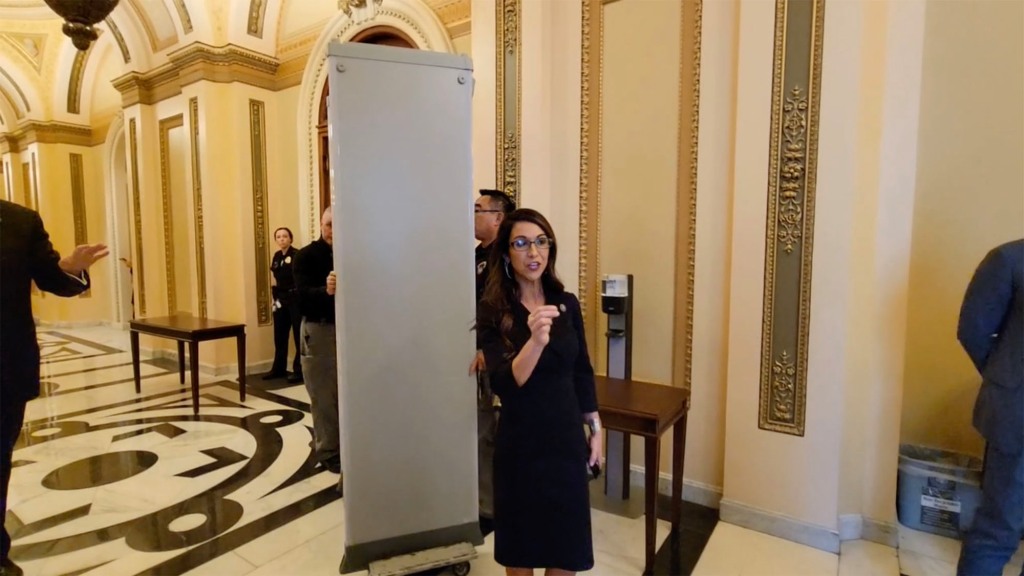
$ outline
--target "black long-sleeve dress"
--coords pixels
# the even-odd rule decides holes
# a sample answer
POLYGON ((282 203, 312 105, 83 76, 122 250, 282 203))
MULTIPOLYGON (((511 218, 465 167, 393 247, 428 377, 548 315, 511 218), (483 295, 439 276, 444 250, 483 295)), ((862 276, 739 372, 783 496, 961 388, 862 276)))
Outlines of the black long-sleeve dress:
POLYGON ((545 347, 531 376, 521 388, 515 383, 511 367, 511 361, 530 337, 527 309, 518 302, 513 311, 513 323, 510 335, 513 349, 507 348, 500 330, 500 320, 483 304, 479 312, 479 343, 484 353, 492 387, 502 400, 502 411, 495 444, 494 468, 495 558, 500 564, 510 567, 558 568, 573 571, 590 570, 594 565, 591 526, 587 462, 589 451, 584 433, 582 414, 597 411, 593 371, 587 351, 579 302, 573 294, 567 293, 546 296, 548 304, 566 307, 552 325, 549 344, 545 347))

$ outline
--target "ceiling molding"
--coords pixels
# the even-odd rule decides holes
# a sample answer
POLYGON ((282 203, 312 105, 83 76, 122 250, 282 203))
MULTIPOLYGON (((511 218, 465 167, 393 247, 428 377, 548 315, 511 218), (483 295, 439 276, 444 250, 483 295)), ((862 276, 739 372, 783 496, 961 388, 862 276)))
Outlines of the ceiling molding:
POLYGON ((23 151, 28 146, 35 143, 50 144, 65 144, 88 147, 103 144, 108 126, 92 128, 87 126, 52 121, 48 122, 29 121, 21 123, 13 132, 0 136, 0 153, 23 151))

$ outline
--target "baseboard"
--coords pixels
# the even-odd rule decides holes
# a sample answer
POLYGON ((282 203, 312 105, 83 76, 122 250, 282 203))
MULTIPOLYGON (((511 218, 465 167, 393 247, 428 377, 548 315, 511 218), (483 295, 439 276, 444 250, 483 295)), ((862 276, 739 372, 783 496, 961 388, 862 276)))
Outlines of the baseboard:
POLYGON ((815 525, 782 515, 752 507, 729 500, 723 499, 720 504, 720 517, 721 521, 747 528, 835 554, 840 553, 840 542, 839 533, 826 527, 815 525))
MULTIPOLYGON (((683 500, 704 506, 717 509, 722 497, 722 489, 717 487, 690 480, 684 478, 683 493, 683 500)), ((630 486, 644 487, 644 467, 637 465, 630 465, 630 486)), ((658 489, 659 494, 671 497, 671 475, 663 472, 659 474, 658 489)))
MULTIPOLYGON (((237 375, 237 363, 218 365, 209 364, 200 361, 200 373, 213 376, 229 376, 233 377, 237 375)), ((159 349, 140 347, 140 356, 152 358, 158 358, 171 360, 176 363, 178 359, 177 351, 172 349, 159 349)), ((261 374, 270 370, 273 363, 272 359, 263 361, 246 363, 246 375, 261 374)))
POLYGON ((839 516, 838 522, 839 532, 839 537, 840 541, 845 541, 862 539, 864 522, 862 514, 845 514, 839 516))
POLYGON ((90 321, 45 321, 38 318, 34 318, 36 326, 40 328, 48 328, 69 329, 82 328, 105 327, 117 327, 120 325, 115 322, 98 320, 90 321))
POLYGON ((862 539, 894 548, 899 548, 899 527, 896 523, 878 521, 868 518, 864 518, 863 523, 863 528, 862 539))

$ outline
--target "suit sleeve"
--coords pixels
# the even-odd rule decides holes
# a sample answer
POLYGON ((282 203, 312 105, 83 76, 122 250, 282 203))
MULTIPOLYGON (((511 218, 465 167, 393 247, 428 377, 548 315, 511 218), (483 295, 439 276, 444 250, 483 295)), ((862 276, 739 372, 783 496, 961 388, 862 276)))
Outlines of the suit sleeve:
POLYGON ((581 412, 586 413, 598 411, 593 367, 590 360, 585 337, 584 327, 580 303, 574 295, 569 294, 570 305, 573 325, 577 334, 579 351, 577 355, 574 370, 574 387, 581 412))
POLYGON ((499 397, 506 398, 510 395, 516 393, 520 387, 516 382, 512 370, 512 361, 518 352, 510 354, 503 340, 499 326, 499 322, 493 315, 483 312, 484 308, 482 305, 478 310, 478 333, 477 342, 478 348, 483 352, 491 388, 499 397))
POLYGON ((66 273, 59 267, 60 255, 53 247, 39 214, 32 212, 30 252, 28 256, 31 268, 31 275, 37 286, 41 290, 65 297, 71 297, 80 294, 89 288, 89 277, 87 272, 82 272, 81 277, 75 277, 66 273))
POLYGON ((1013 293, 1013 283, 1011 267, 999 249, 990 252, 977 268, 967 288, 960 311, 957 336, 959 341, 979 372, 983 372, 986 362, 995 342, 994 336, 1000 332, 1011 304, 1013 293))
POLYGON ((293 260, 293 272, 300 310, 303 315, 317 315, 319 310, 328 310, 334 307, 333 297, 326 292, 326 275, 322 278, 314 278, 315 271, 308 261, 309 252, 300 251, 293 260))

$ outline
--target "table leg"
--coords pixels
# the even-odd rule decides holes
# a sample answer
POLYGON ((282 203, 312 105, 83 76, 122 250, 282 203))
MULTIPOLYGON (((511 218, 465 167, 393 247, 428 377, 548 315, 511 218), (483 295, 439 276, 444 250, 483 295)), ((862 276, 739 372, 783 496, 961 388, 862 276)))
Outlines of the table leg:
POLYGON ((660 437, 646 437, 645 442, 645 557, 645 574, 651 574, 653 570, 656 551, 656 536, 657 506, 659 467, 660 437))
POLYGON ((140 363, 139 362, 139 333, 134 330, 130 330, 130 341, 132 360, 133 371, 135 390, 137 394, 141 393, 140 363))
POLYGON ((191 372, 192 402, 194 415, 198 415, 199 411, 199 357, 198 353, 199 345, 198 341, 193 340, 189 342, 189 357, 191 372))
POLYGON ((622 466, 620 478, 622 478, 622 491, 621 496, 622 500, 628 500, 630 497, 630 489, 631 485, 630 478, 631 446, 631 439, 630 434, 623 432, 623 443, 622 450, 623 454, 621 462, 622 466))
POLYGON ((672 483, 672 502, 671 513, 672 533, 678 536, 681 526, 683 479, 687 417, 685 412, 682 417, 675 422, 673 429, 672 483))
POLYGON ((182 386, 185 382, 185 350, 183 341, 177 341, 178 360, 179 372, 179 381, 182 386))
POLYGON ((236 337, 237 349, 238 371, 238 379, 240 394, 240 401, 244 402, 246 397, 245 352, 246 340, 245 333, 243 332, 236 337))

